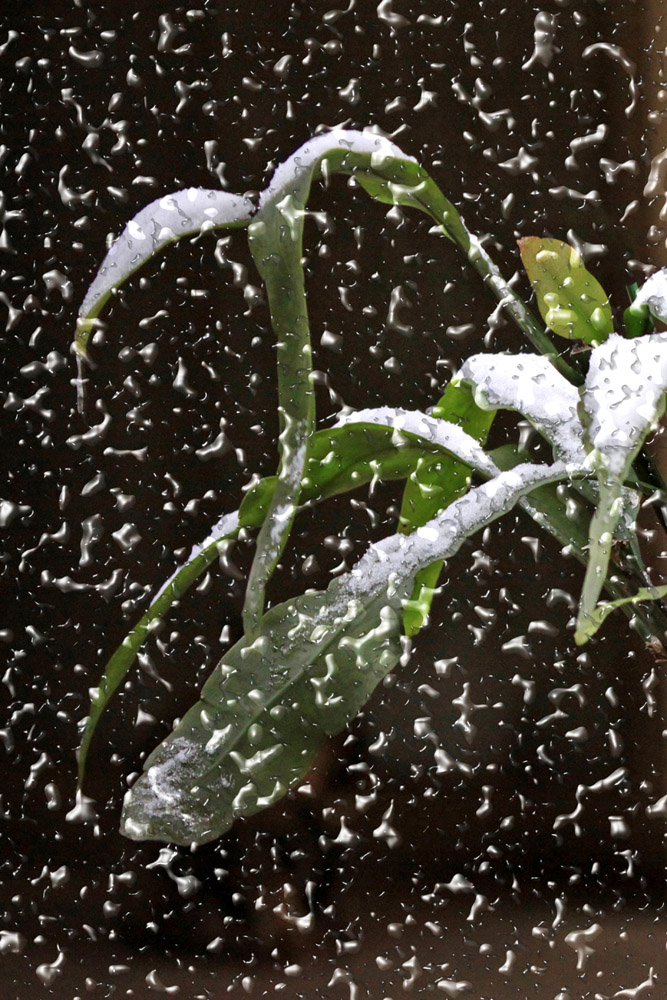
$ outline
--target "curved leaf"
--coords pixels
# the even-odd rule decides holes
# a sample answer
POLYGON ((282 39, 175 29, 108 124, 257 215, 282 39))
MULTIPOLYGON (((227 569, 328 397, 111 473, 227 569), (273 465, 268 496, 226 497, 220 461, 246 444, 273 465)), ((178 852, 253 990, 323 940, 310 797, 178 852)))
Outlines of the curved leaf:
POLYGON ((642 602, 659 600, 667 596, 667 584, 655 587, 651 586, 642 588, 634 595, 599 604, 590 612, 585 637, 574 636, 579 645, 586 641, 596 633, 610 614, 616 609, 642 602))
POLYGON ((553 446, 556 457, 577 465, 585 463, 584 431, 578 412, 580 401, 580 391, 566 379, 543 357, 534 354, 502 355, 478 354, 465 360, 456 378, 475 386, 475 403, 484 408, 516 410, 526 417, 553 446))
MULTIPOLYGON (((107 663, 99 685, 92 690, 90 712, 84 729, 78 757, 79 786, 83 781, 89 747, 99 720, 111 697, 125 678, 141 647, 157 623, 219 556, 224 546, 238 535, 240 528, 254 529, 263 523, 276 487, 276 477, 268 477, 254 484, 247 493, 238 512, 224 515, 201 544, 194 547, 185 564, 173 573, 161 587, 143 616, 126 637, 107 663)), ((314 503, 358 487, 374 480, 406 479, 430 444, 427 440, 419 443, 407 438, 399 439, 391 428, 374 425, 370 422, 356 426, 346 426, 319 431, 314 435, 303 481, 302 502, 314 503)), ((440 445, 432 445, 441 454, 440 445)))
POLYGON ((603 342, 613 331, 613 319, 608 297, 597 280, 587 270, 580 255, 575 248, 560 240, 536 237, 527 237, 518 241, 523 264, 537 297, 538 306, 545 323, 558 335, 568 339, 577 338, 590 345, 603 342))
POLYGON ((249 228, 250 250, 267 289, 273 329, 276 337, 280 424, 278 481, 267 516, 261 528, 247 586, 243 613, 246 632, 254 633, 264 608, 266 585, 285 547, 299 500, 308 442, 313 432, 315 420, 310 339, 302 262, 303 223, 311 185, 316 178, 339 173, 353 175, 371 196, 383 202, 418 207, 427 212, 432 202, 448 229, 452 228, 460 240, 464 235, 457 212, 418 163, 386 139, 374 134, 337 130, 310 139, 284 163, 278 167, 266 191, 261 195, 258 211, 249 228))
POLYGON ((213 190, 190 188, 157 199, 144 208, 126 225, 121 234, 108 251, 79 309, 74 347, 78 364, 77 396, 79 409, 83 408, 84 399, 82 373, 82 362, 87 359, 87 346, 98 316, 114 290, 167 245, 181 238, 216 228, 248 226, 254 208, 252 202, 246 197, 213 190))
POLYGON ((589 528, 589 561, 581 595, 575 640, 581 645, 592 633, 594 610, 607 574, 614 532, 623 512, 623 484, 629 473, 631 464, 649 431, 655 427, 665 408, 664 392, 667 387, 667 334, 656 334, 628 340, 614 334, 601 346, 592 350, 583 398, 583 411, 587 422, 586 433, 599 484, 599 502, 589 528))
POLYGON ((306 595, 273 608, 263 617, 260 635, 251 642, 246 636, 224 656, 202 689, 202 697, 144 763, 144 773, 125 796, 121 830, 127 837, 198 844, 217 838, 239 816, 253 813, 278 799, 306 773, 324 736, 341 730, 399 658, 400 608, 410 590, 415 573, 435 560, 451 557, 469 535, 499 517, 535 487, 568 476, 568 468, 560 462, 553 466, 521 465, 474 489, 410 535, 396 534, 372 546, 349 574, 336 578, 325 592, 306 595))
POLYGON ((78 782, 80 787, 84 777, 89 747, 101 716, 110 699, 122 682, 135 659, 139 650, 157 623, 168 611, 175 602, 180 599, 220 553, 223 545, 232 541, 238 534, 240 524, 237 512, 223 516, 205 542, 193 549, 185 565, 170 577, 160 589, 145 613, 116 650, 106 665, 99 685, 90 691, 91 702, 78 753, 78 782))

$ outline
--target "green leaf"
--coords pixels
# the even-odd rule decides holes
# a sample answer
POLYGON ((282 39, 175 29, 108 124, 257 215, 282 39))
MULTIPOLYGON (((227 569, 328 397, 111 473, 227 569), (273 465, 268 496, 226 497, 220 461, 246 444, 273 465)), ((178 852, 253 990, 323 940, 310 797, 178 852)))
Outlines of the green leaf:
POLYGON ((560 240, 536 237, 527 237, 518 241, 523 264, 537 297, 539 310, 545 322, 557 335, 570 339, 579 339, 590 345, 602 343, 613 330, 613 319, 608 297, 596 279, 589 273, 575 248, 560 240))
POLYGON ((98 324, 98 317, 114 291, 133 274, 167 245, 187 236, 191 236, 210 229, 248 226, 254 210, 253 204, 248 198, 219 191, 196 188, 189 188, 155 200, 141 210, 127 225, 107 253, 79 309, 74 346, 79 372, 77 383, 78 408, 82 411, 84 407, 83 363, 88 360, 88 343, 98 324))
POLYGON ((637 337, 652 332, 653 326, 650 310, 647 305, 634 302, 624 310, 624 320, 627 336, 631 338, 637 337))
MULTIPOLYGON (((594 506, 593 493, 589 492, 592 502, 588 502, 589 489, 582 490, 587 484, 586 479, 570 484, 562 483, 539 486, 531 492, 530 496, 521 501, 521 505, 537 524, 551 534, 585 567, 588 562, 588 526, 594 506)), ((633 615, 629 608, 629 602, 633 599, 627 597, 627 592, 635 585, 615 563, 612 575, 606 578, 604 588, 615 601, 614 607, 621 607, 629 619, 634 621, 634 626, 639 635, 647 642, 657 634, 661 634, 665 627, 646 615, 633 615)), ((523 458, 513 445, 505 445, 491 451, 490 456, 500 469, 504 470, 515 467, 523 458)), ((593 620, 597 620, 597 609, 593 614, 593 620)), ((643 565, 637 553, 638 564, 643 565)))
POLYGON ((384 589, 366 603, 352 603, 340 613, 314 626, 341 586, 337 579, 326 592, 307 595, 273 608, 263 617, 260 636, 251 642, 245 637, 226 654, 202 690, 200 701, 188 711, 174 732, 152 753, 145 765, 146 772, 126 796, 121 832, 134 839, 159 839, 183 844, 207 842, 223 834, 237 816, 252 814, 274 802, 307 773, 325 736, 339 732, 357 713, 382 678, 398 663, 400 652, 400 601, 408 585, 389 596, 384 589))
POLYGON ((162 587, 143 616, 121 643, 106 665, 99 685, 90 692, 91 700, 90 709, 83 733, 78 755, 78 782, 80 787, 84 778, 89 748, 99 720, 112 696, 124 679, 133 663, 141 647, 158 623, 176 601, 180 599, 221 553, 224 546, 236 538, 240 525, 235 515, 228 515, 223 520, 231 530, 226 530, 220 523, 215 538, 202 546, 162 587))
MULTIPOLYGON (((450 455, 425 455, 420 458, 405 487, 400 515, 400 530, 408 534, 425 523, 456 499, 464 494, 470 486, 472 471, 471 467, 450 455)), ((481 409, 476 403, 471 389, 466 384, 450 382, 431 415, 459 425, 479 443, 484 445, 496 411, 481 409)), ((404 629, 407 636, 414 636, 425 625, 443 564, 439 561, 417 573, 414 590, 409 603, 404 610, 404 629)))
POLYGON ((605 344, 592 350, 582 403, 587 440, 598 481, 599 493, 598 505, 589 527, 589 560, 581 594, 575 639, 578 644, 585 643, 595 625, 593 615, 608 569, 614 533, 624 510, 623 487, 633 461, 650 430, 656 426, 665 408, 664 392, 667 387, 667 334, 657 334, 628 340, 612 334, 605 344))
MULTIPOLYGON (((226 515, 201 545, 196 546, 186 564, 178 569, 161 588, 141 619, 125 638, 106 665, 99 686, 92 690, 90 711, 83 734, 78 757, 79 786, 83 782, 89 747, 100 718, 112 696, 124 679, 143 644, 158 623, 216 559, 229 541, 237 537, 240 528, 251 529, 259 527, 264 520, 276 487, 276 477, 267 477, 254 484, 247 492, 237 514, 226 515)), ((361 424, 319 431, 314 435, 303 481, 302 502, 314 503, 356 488, 374 480, 383 481, 407 478, 429 446, 428 441, 418 442, 407 438, 399 439, 390 428, 371 424, 361 424)), ((441 448, 433 451, 442 456, 441 448)))
POLYGON ((378 201, 438 211, 446 230, 452 229, 460 240, 465 237, 458 214, 423 169, 389 141, 378 136, 353 132, 334 131, 311 139, 277 169, 267 190, 261 195, 259 208, 249 228, 250 250, 267 289, 273 330, 276 337, 280 426, 280 462, 277 485, 259 535, 248 582, 243 613, 245 629, 249 634, 256 630, 264 605, 266 585, 286 544, 298 503, 308 442, 314 430, 315 419, 310 338, 302 261, 303 225, 312 182, 319 177, 340 173, 354 176, 365 190, 378 201))
POLYGON ((667 584, 656 587, 651 586, 640 589, 635 595, 618 599, 613 601, 600 603, 589 614, 587 627, 584 635, 575 634, 575 639, 579 645, 586 641, 596 633, 610 614, 618 608, 646 601, 653 601, 661 599, 667 596, 667 584))
POLYGON ((120 830, 128 837, 198 844, 217 838, 239 815, 248 815, 276 801, 307 772, 324 737, 339 731, 358 711, 382 677, 398 662, 400 651, 400 609, 412 587, 415 573, 435 560, 451 557, 469 536, 500 516, 535 487, 565 477, 565 465, 551 466, 519 466, 470 491, 440 515, 408 536, 396 534, 371 547, 351 572, 335 579, 326 592, 305 595, 271 609, 262 619, 260 633, 253 641, 246 636, 222 658, 202 690, 202 697, 144 763, 144 773, 126 795, 120 830))

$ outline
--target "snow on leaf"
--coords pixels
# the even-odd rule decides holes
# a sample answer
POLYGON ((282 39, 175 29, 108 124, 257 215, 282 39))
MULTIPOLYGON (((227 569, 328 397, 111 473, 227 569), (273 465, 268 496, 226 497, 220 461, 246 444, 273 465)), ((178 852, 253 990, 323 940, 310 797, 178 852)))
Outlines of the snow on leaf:
POLYGON ((476 440, 459 426, 442 419, 431 417, 421 411, 404 410, 400 408, 378 407, 346 413, 338 417, 335 426, 339 427, 361 423, 368 423, 392 428, 397 434, 404 433, 418 436, 430 444, 445 449, 461 461, 475 469, 492 476, 497 473, 498 469, 476 440))
POLYGON ((476 387, 476 403, 494 409, 511 409, 522 413, 553 445, 556 457, 576 465, 584 464, 586 457, 583 441, 583 429, 577 410, 580 400, 579 391, 560 374, 546 358, 536 354, 502 355, 477 354, 466 360, 456 377, 476 387))
POLYGON ((127 837, 194 844, 216 839, 238 816, 252 813, 280 797, 306 773, 324 736, 341 730, 399 658, 400 606, 410 592, 415 573, 435 560, 453 556, 466 538, 506 512, 535 487, 563 479, 576 472, 561 462, 551 466, 522 464, 473 489, 411 535, 395 534, 372 546, 350 572, 333 580, 327 591, 309 594, 272 608, 263 618, 258 636, 252 641, 246 636, 224 656, 202 689, 202 700, 190 709, 170 736, 159 745, 144 764, 144 773, 125 796, 121 830, 127 837))
POLYGON ((633 303, 633 307, 646 306, 653 317, 663 322, 667 322, 667 268, 662 268, 651 275, 638 291, 633 303))
POLYGON ((667 384, 667 334, 658 334, 626 340, 614 334, 604 344, 592 350, 583 397, 583 408, 587 424, 586 433, 599 483, 599 501, 589 529, 589 561, 581 597, 575 639, 581 645, 595 632, 592 616, 607 573, 614 531, 623 512, 623 482, 638 451, 648 433, 656 426, 665 406, 664 395, 667 384))

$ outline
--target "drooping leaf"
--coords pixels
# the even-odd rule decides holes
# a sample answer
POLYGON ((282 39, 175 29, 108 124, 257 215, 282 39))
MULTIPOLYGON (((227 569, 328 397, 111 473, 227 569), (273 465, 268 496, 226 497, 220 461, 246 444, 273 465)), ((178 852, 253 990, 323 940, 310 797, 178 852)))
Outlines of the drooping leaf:
POLYGON ((375 429, 383 429, 392 433, 392 440, 397 447, 405 446, 413 437, 423 446, 445 450, 459 461, 483 473, 488 477, 495 475, 497 469, 477 440, 461 426, 439 417, 419 411, 387 407, 377 407, 348 413, 338 417, 337 427, 341 428, 359 424, 375 429))
POLYGON ((544 357, 532 354, 502 355, 480 354, 467 358, 454 381, 469 382, 475 389, 474 396, 476 404, 483 408, 515 410, 525 416, 553 446, 556 457, 579 466, 587 460, 583 442, 583 428, 578 412, 580 401, 580 391, 560 374, 544 357))
POLYGON ((120 831, 134 839, 164 840, 184 844, 202 843, 219 837, 238 816, 253 813, 277 800, 306 773, 323 738, 342 729, 400 657, 400 607, 411 589, 415 573, 435 560, 451 557, 469 536, 513 507, 532 488, 567 477, 567 467, 559 463, 553 466, 521 465, 470 491, 433 520, 408 535, 396 534, 370 547, 351 572, 334 580, 326 592, 306 595, 272 609, 264 616, 258 637, 251 641, 246 637, 225 654, 202 690, 202 697, 146 761, 143 774, 126 795, 120 831))
POLYGON ((79 408, 83 408, 82 362, 87 358, 88 343, 96 325, 97 318, 113 292, 138 269, 171 242, 211 229, 248 226, 255 207, 248 198, 219 191, 196 188, 189 188, 155 200, 145 207, 126 225, 121 234, 108 251, 79 309, 74 347, 79 366, 77 389, 79 408))
POLYGON ((309 439, 313 433, 315 420, 310 341, 302 261, 303 222, 312 182, 319 177, 340 173, 354 176, 366 191, 381 202, 416 207, 428 212, 433 203, 447 230, 452 229, 460 240, 464 235, 457 212, 418 163, 386 139, 374 134, 337 130, 310 139, 291 157, 278 167, 267 189, 261 195, 258 210, 249 228, 250 250, 267 289, 274 333, 276 337, 280 424, 278 480, 269 511, 260 531, 246 591, 243 614, 246 632, 255 632, 264 607, 266 585, 285 547, 297 507, 309 439))
MULTIPOLYGON (((587 483, 587 479, 579 479, 575 482, 543 485, 537 488, 521 500, 520 504, 533 521, 552 535, 585 567, 588 562, 588 527, 598 496, 580 488, 587 483)), ((628 602, 633 599, 626 596, 636 584, 615 562, 612 571, 608 574, 603 587, 632 622, 636 631, 647 642, 664 631, 664 618, 657 615, 655 609, 643 614, 633 614, 628 602)), ((505 445, 492 450, 490 456, 499 469, 506 470, 520 463, 522 459, 514 445, 505 445)), ((629 532, 632 550, 644 575, 642 560, 631 541, 633 532, 629 532)))
POLYGON ((148 609, 116 650, 106 665, 99 685, 90 692, 91 702, 78 753, 78 781, 80 787, 83 782, 89 749, 95 730, 107 704, 124 679, 137 656, 139 650, 159 621, 176 601, 180 599, 220 554, 224 546, 237 537, 240 526, 238 512, 222 517, 205 543, 194 548, 185 564, 165 582, 153 599, 148 609))
MULTIPOLYGON (((436 442, 429 441, 427 427, 422 427, 427 438, 419 441, 412 435, 399 435, 390 427, 377 425, 371 419, 356 421, 352 415, 343 426, 317 432, 313 437, 302 486, 302 503, 313 503, 356 488, 374 480, 406 479, 421 457, 431 447, 441 455, 446 437, 443 431, 436 442)), ((82 738, 78 760, 79 784, 83 782, 89 746, 100 718, 110 699, 125 678, 141 647, 157 623, 220 555, 226 545, 237 536, 240 528, 254 529, 263 523, 276 487, 276 477, 268 477, 254 484, 247 492, 238 512, 226 515, 218 522, 203 542, 194 547, 185 564, 172 574, 159 590, 141 619, 126 637, 107 663, 99 684, 92 692, 90 710, 82 738)), ((453 448, 464 447, 462 435, 449 442, 453 448)), ((421 426, 416 420, 412 426, 421 426)))
POLYGON ((583 398, 583 409, 587 423, 586 438, 592 450, 592 458, 598 479, 599 502, 589 528, 589 561, 581 596, 575 639, 581 645, 591 636, 592 618, 607 572, 615 528, 623 512, 623 485, 634 459, 646 436, 656 425, 665 408, 664 392, 667 385, 667 334, 656 334, 627 340, 613 334, 603 345, 592 350, 583 398))
POLYGON ((404 157, 399 164, 387 164, 382 176, 370 175, 362 169, 355 170, 355 178, 373 197, 390 204, 411 205, 425 212, 448 238, 454 241, 465 254, 468 260, 508 314, 536 348, 567 378, 575 382, 579 381, 577 372, 559 355, 551 341, 524 301, 508 284, 479 239, 470 232, 458 212, 426 172, 409 157, 404 157))
POLYGON ((134 786, 125 801, 121 831, 134 839, 161 839, 183 844, 207 842, 223 833, 238 815, 249 815, 274 802, 306 774, 325 736, 340 731, 365 702, 384 675, 396 666, 400 656, 400 591, 389 597, 384 591, 365 604, 352 602, 337 621, 315 625, 328 594, 309 594, 269 610, 262 620, 261 634, 251 643, 245 638, 227 653, 203 688, 201 701, 188 711, 175 730, 150 756, 146 773, 134 786))
POLYGON ((586 268, 581 257, 575 248, 560 240, 537 237, 527 237, 518 241, 524 267, 537 297, 538 307, 545 322, 557 335, 570 339, 579 339, 590 345, 602 343, 613 330, 613 319, 608 297, 597 280, 586 268))
MULTIPOLYGON (((409 533, 430 519, 468 490, 471 481, 472 467, 450 455, 430 455, 424 454, 405 485, 400 516, 400 530, 409 533)), ((461 383, 450 382, 431 415, 458 425, 482 446, 485 442, 496 412, 478 407, 469 387, 461 383)), ((417 634, 427 619, 443 563, 438 561, 418 572, 410 602, 404 611, 404 630, 408 637, 417 634)))
MULTIPOLYGON (((583 480, 578 480, 573 484, 562 483, 542 485, 531 491, 530 495, 520 500, 520 505, 533 520, 538 525, 554 537, 585 565, 588 540, 588 526, 593 509, 577 491, 575 487, 583 480)), ((506 471, 517 466, 526 460, 514 445, 507 444, 494 449, 489 454, 499 470, 506 471)))

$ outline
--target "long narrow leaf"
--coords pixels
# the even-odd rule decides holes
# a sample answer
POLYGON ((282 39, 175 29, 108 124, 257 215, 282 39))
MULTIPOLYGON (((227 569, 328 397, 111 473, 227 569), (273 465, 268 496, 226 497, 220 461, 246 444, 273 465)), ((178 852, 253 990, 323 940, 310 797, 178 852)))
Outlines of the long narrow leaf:
MULTIPOLYGON (((267 477, 257 483, 247 492, 239 511, 226 515, 217 523, 204 541, 194 547, 185 564, 173 573, 160 588, 142 618, 126 637, 107 663, 98 686, 92 690, 90 712, 84 729, 78 757, 79 784, 83 782, 89 746, 100 718, 110 699, 126 676, 141 647, 157 623, 220 555, 223 547, 236 537, 240 528, 254 529, 263 523, 276 487, 276 477, 267 477)), ((356 488, 374 480, 406 479, 427 450, 434 447, 441 456, 442 443, 397 436, 391 427, 379 426, 369 420, 357 426, 345 426, 319 431, 314 436, 303 482, 302 502, 313 503, 356 488)))
POLYGON ((274 333, 276 337, 280 425, 278 481, 267 516, 261 529, 247 587, 243 613, 246 632, 255 632, 264 607, 266 585, 284 549, 298 504, 309 440, 313 433, 315 420, 310 340, 302 261, 303 222, 311 185, 316 178, 339 173, 354 175, 369 194, 381 202, 420 207, 419 195, 437 200, 439 210, 451 228, 458 225, 457 236, 462 236, 458 214, 415 160, 387 140, 374 134, 335 130, 307 141, 292 157, 278 167, 266 191, 261 195, 258 212, 249 228, 250 248, 267 290, 274 333))
POLYGON ((78 364, 77 392, 79 409, 83 409, 84 395, 82 372, 83 363, 87 358, 87 346, 98 316, 113 292, 138 269, 171 242, 211 229, 248 226, 254 207, 248 198, 214 190, 190 188, 157 199, 141 210, 127 225, 107 253, 79 309, 74 347, 78 364))
POLYGON ((216 526, 205 542, 193 550, 184 566, 171 576, 161 588, 140 620, 126 637, 107 663, 99 685, 90 691, 91 703, 78 754, 78 773, 79 787, 83 781, 90 744, 100 718, 110 699, 124 679, 137 656, 139 650, 160 618, 164 616, 175 602, 180 599, 219 554, 223 545, 232 541, 238 534, 240 525, 237 513, 226 515, 216 526))
POLYGON ((398 533, 371 547, 351 572, 334 580, 327 591, 303 596, 271 609, 263 619, 260 635, 252 642, 246 637, 225 654, 202 690, 202 697, 146 761, 143 774, 126 795, 121 830, 127 837, 197 844, 217 838, 238 816, 250 814, 277 800, 307 772, 322 738, 343 728, 383 676, 399 661, 400 606, 410 591, 415 573, 435 560, 451 557, 467 537, 508 511, 533 488, 572 474, 563 463, 550 466, 523 465, 501 474, 453 503, 446 511, 408 536, 398 533))
POLYGON ((586 630, 584 635, 575 634, 575 640, 579 645, 586 641, 597 632, 609 615, 615 610, 642 602, 659 600, 667 596, 667 584, 655 587, 650 586, 641 589, 634 595, 598 604, 594 610, 590 613, 586 630))
POLYGON ((667 334, 656 334, 627 340, 613 334, 603 345, 592 350, 583 398, 587 440, 591 448, 599 486, 599 503, 590 525, 589 562, 582 590, 575 639, 582 644, 592 633, 594 622, 592 618, 607 572, 614 532, 623 511, 622 488, 632 463, 649 431, 656 426, 665 408, 664 392, 667 387, 667 334))

